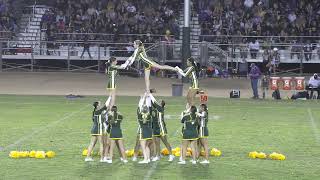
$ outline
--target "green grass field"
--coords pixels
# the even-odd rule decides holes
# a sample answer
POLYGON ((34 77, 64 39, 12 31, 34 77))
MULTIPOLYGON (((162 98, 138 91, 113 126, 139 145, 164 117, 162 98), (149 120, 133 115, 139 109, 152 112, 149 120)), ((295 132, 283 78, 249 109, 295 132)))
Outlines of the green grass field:
MULTIPOLYGON (((95 162, 85 163, 84 158, 81 154, 83 149, 87 147, 90 137, 92 102, 96 100, 103 100, 103 97, 87 97, 80 99, 68 100, 61 96, 28 96, 0 95, 0 165, 0 179, 122 179, 255 179, 320 179, 320 103, 316 101, 266 101, 242 99, 233 100, 227 99, 209 99, 209 111, 211 119, 209 123, 210 147, 216 147, 222 151, 222 157, 210 157, 211 165, 177 165, 178 158, 170 164, 165 157, 159 162, 146 165, 140 165, 131 161, 125 165, 120 163, 117 150, 113 165, 98 163, 99 158, 95 157, 95 162), (52 159, 12 159, 7 156, 11 150, 54 150, 58 155, 52 159), (248 159, 248 152, 257 150, 270 154, 274 151, 282 153, 288 158, 284 161, 253 159, 248 159)), ((136 119, 136 108, 139 97, 118 97, 118 106, 125 118, 122 124, 126 148, 131 150, 134 146, 137 126, 136 119)), ((171 118, 166 120, 170 143, 175 147, 179 146, 181 125, 178 118, 185 105, 185 98, 178 98, 166 97, 167 105, 166 114, 171 118)))

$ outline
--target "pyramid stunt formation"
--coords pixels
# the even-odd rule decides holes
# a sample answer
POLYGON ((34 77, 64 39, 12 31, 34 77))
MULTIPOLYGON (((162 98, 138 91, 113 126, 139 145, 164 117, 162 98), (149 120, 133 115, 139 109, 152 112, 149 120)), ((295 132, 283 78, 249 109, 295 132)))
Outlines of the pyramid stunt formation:
POLYGON ((121 157, 120 160, 124 163, 128 162, 123 140, 123 136, 121 128, 121 122, 125 117, 120 113, 116 104, 116 95, 118 71, 130 67, 136 61, 140 61, 144 66, 145 84, 146 88, 137 105, 137 121, 138 128, 136 138, 136 143, 133 154, 132 161, 137 161, 139 152, 141 147, 143 159, 137 163, 142 164, 147 164, 153 161, 159 161, 161 157, 160 150, 160 142, 162 141, 166 147, 169 156, 168 161, 173 161, 175 157, 172 147, 168 140, 167 129, 164 117, 166 101, 157 99, 153 95, 155 91, 150 88, 150 72, 151 68, 156 68, 162 70, 167 70, 179 73, 181 75, 190 79, 192 85, 188 88, 186 109, 181 114, 182 132, 182 142, 179 150, 180 158, 178 164, 186 164, 185 158, 188 154, 192 157, 191 164, 197 164, 201 152, 204 158, 200 163, 205 164, 209 164, 209 159, 208 138, 209 134, 207 126, 208 124, 208 109, 206 104, 202 104, 197 108, 195 105, 196 94, 203 92, 199 90, 198 75, 199 69, 194 59, 190 57, 187 61, 187 67, 184 71, 177 66, 173 67, 165 65, 160 65, 148 58, 143 44, 139 39, 133 42, 135 50, 131 57, 124 63, 118 66, 116 57, 111 57, 106 64, 106 72, 108 79, 107 89, 109 93, 109 97, 105 103, 94 102, 93 105, 92 119, 93 123, 91 131, 91 141, 87 150, 85 161, 87 162, 94 161, 91 155, 96 142, 99 141, 100 147, 99 153, 101 157, 99 162, 112 163, 113 159, 113 151, 116 146, 121 157))

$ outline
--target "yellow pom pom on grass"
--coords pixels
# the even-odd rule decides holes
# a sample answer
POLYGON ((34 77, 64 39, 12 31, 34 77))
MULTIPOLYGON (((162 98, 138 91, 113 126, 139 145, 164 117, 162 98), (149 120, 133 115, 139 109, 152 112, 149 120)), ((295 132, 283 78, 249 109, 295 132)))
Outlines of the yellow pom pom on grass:
POLYGON ((210 155, 215 156, 221 156, 222 152, 219 150, 215 148, 212 148, 211 152, 210 150, 210 155))
POLYGON ((181 151, 177 151, 174 155, 177 157, 179 157, 181 155, 180 152, 181 151))
POLYGON ((27 151, 20 151, 19 153, 19 157, 20 157, 24 158, 29 157, 29 152, 27 151))
POLYGON ((265 153, 261 152, 257 154, 256 157, 260 159, 266 159, 267 155, 265 153))
POLYGON ((170 154, 168 149, 166 148, 165 148, 161 150, 161 154, 165 156, 169 155, 170 154))
POLYGON ((44 159, 45 157, 45 152, 43 151, 36 151, 35 158, 40 159, 44 159))
POLYGON ((37 152, 33 150, 29 152, 29 157, 31 158, 35 158, 36 153, 37 152))
POLYGON ((278 160, 285 160, 286 159, 285 155, 281 154, 280 155, 279 153, 278 160))
POLYGON ((88 152, 87 148, 86 150, 85 148, 82 152, 82 156, 87 156, 88 152))
POLYGON ((10 151, 9 157, 17 159, 15 158, 19 158, 19 152, 17 151, 10 151))
POLYGON ((134 150, 132 149, 130 150, 126 150, 125 152, 127 157, 132 157, 134 154, 134 150))
POLYGON ((46 157, 51 158, 55 157, 56 153, 55 155, 55 152, 51 151, 47 151, 49 152, 46 152, 46 157))
POLYGON ((257 158, 258 154, 258 152, 254 151, 249 153, 249 157, 253 159, 257 158))

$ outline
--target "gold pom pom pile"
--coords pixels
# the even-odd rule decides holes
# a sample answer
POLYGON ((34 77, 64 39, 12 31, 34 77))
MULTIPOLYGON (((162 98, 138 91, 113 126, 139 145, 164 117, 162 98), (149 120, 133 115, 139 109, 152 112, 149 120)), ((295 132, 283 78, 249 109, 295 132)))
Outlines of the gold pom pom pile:
POLYGON ((134 149, 130 149, 132 150, 126 150, 125 152, 127 157, 132 157, 134 154, 134 149))
MULTIPOLYGON (((169 155, 170 154, 168 149, 167 148, 163 148, 161 151, 161 154, 165 156, 169 155)), ((173 151, 173 150, 172 149, 172 151, 173 151)))
POLYGON ((47 157, 47 158, 51 158, 55 157, 55 152, 51 151, 46 152, 44 151, 37 151, 32 150, 32 151, 28 152, 30 151, 12 151, 9 153, 9 157, 12 158, 16 159, 21 158, 29 158, 27 157, 32 158, 43 159, 47 157))
POLYGON ((258 153, 257 151, 252 151, 254 152, 250 152, 248 156, 253 159, 259 158, 260 159, 267 159, 265 158, 269 157, 269 159, 274 160, 284 160, 286 159, 285 155, 274 152, 268 156, 268 155, 262 152, 258 153))
POLYGON ((45 152, 43 151, 36 151, 35 158, 38 159, 44 159, 46 156, 45 152))
POLYGON ((222 155, 222 152, 219 150, 215 148, 212 148, 210 152, 210 155, 213 156, 217 156, 218 157, 222 155))
POLYGON ((55 152, 51 151, 47 151, 49 152, 46 152, 46 157, 51 158, 55 157, 55 152))
POLYGON ((273 153, 269 155, 269 158, 273 160, 285 160, 286 158, 286 156, 282 154, 274 152, 273 153))

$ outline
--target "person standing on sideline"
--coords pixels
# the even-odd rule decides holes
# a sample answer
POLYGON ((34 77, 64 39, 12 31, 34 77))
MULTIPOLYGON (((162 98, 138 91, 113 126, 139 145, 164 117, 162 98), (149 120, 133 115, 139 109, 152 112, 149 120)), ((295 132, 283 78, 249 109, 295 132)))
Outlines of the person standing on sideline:
POLYGON ((92 58, 92 57, 90 53, 90 42, 89 44, 88 39, 89 41, 88 36, 85 36, 83 41, 83 45, 84 49, 83 50, 80 58, 82 59, 85 52, 86 50, 88 54, 90 58, 91 60, 92 58))
POLYGON ((317 99, 320 99, 320 89, 319 91, 320 85, 320 78, 319 78, 317 73, 316 73, 311 77, 310 78, 308 84, 308 90, 309 88, 311 92, 309 97, 311 98, 309 99, 313 99, 313 95, 314 91, 317 91, 317 99))
POLYGON ((251 80, 251 85, 253 92, 253 97, 251 98, 255 99, 259 99, 258 90, 258 82, 261 75, 261 72, 258 66, 255 65, 255 63, 252 63, 250 66, 251 69, 249 73, 249 76, 251 80))

